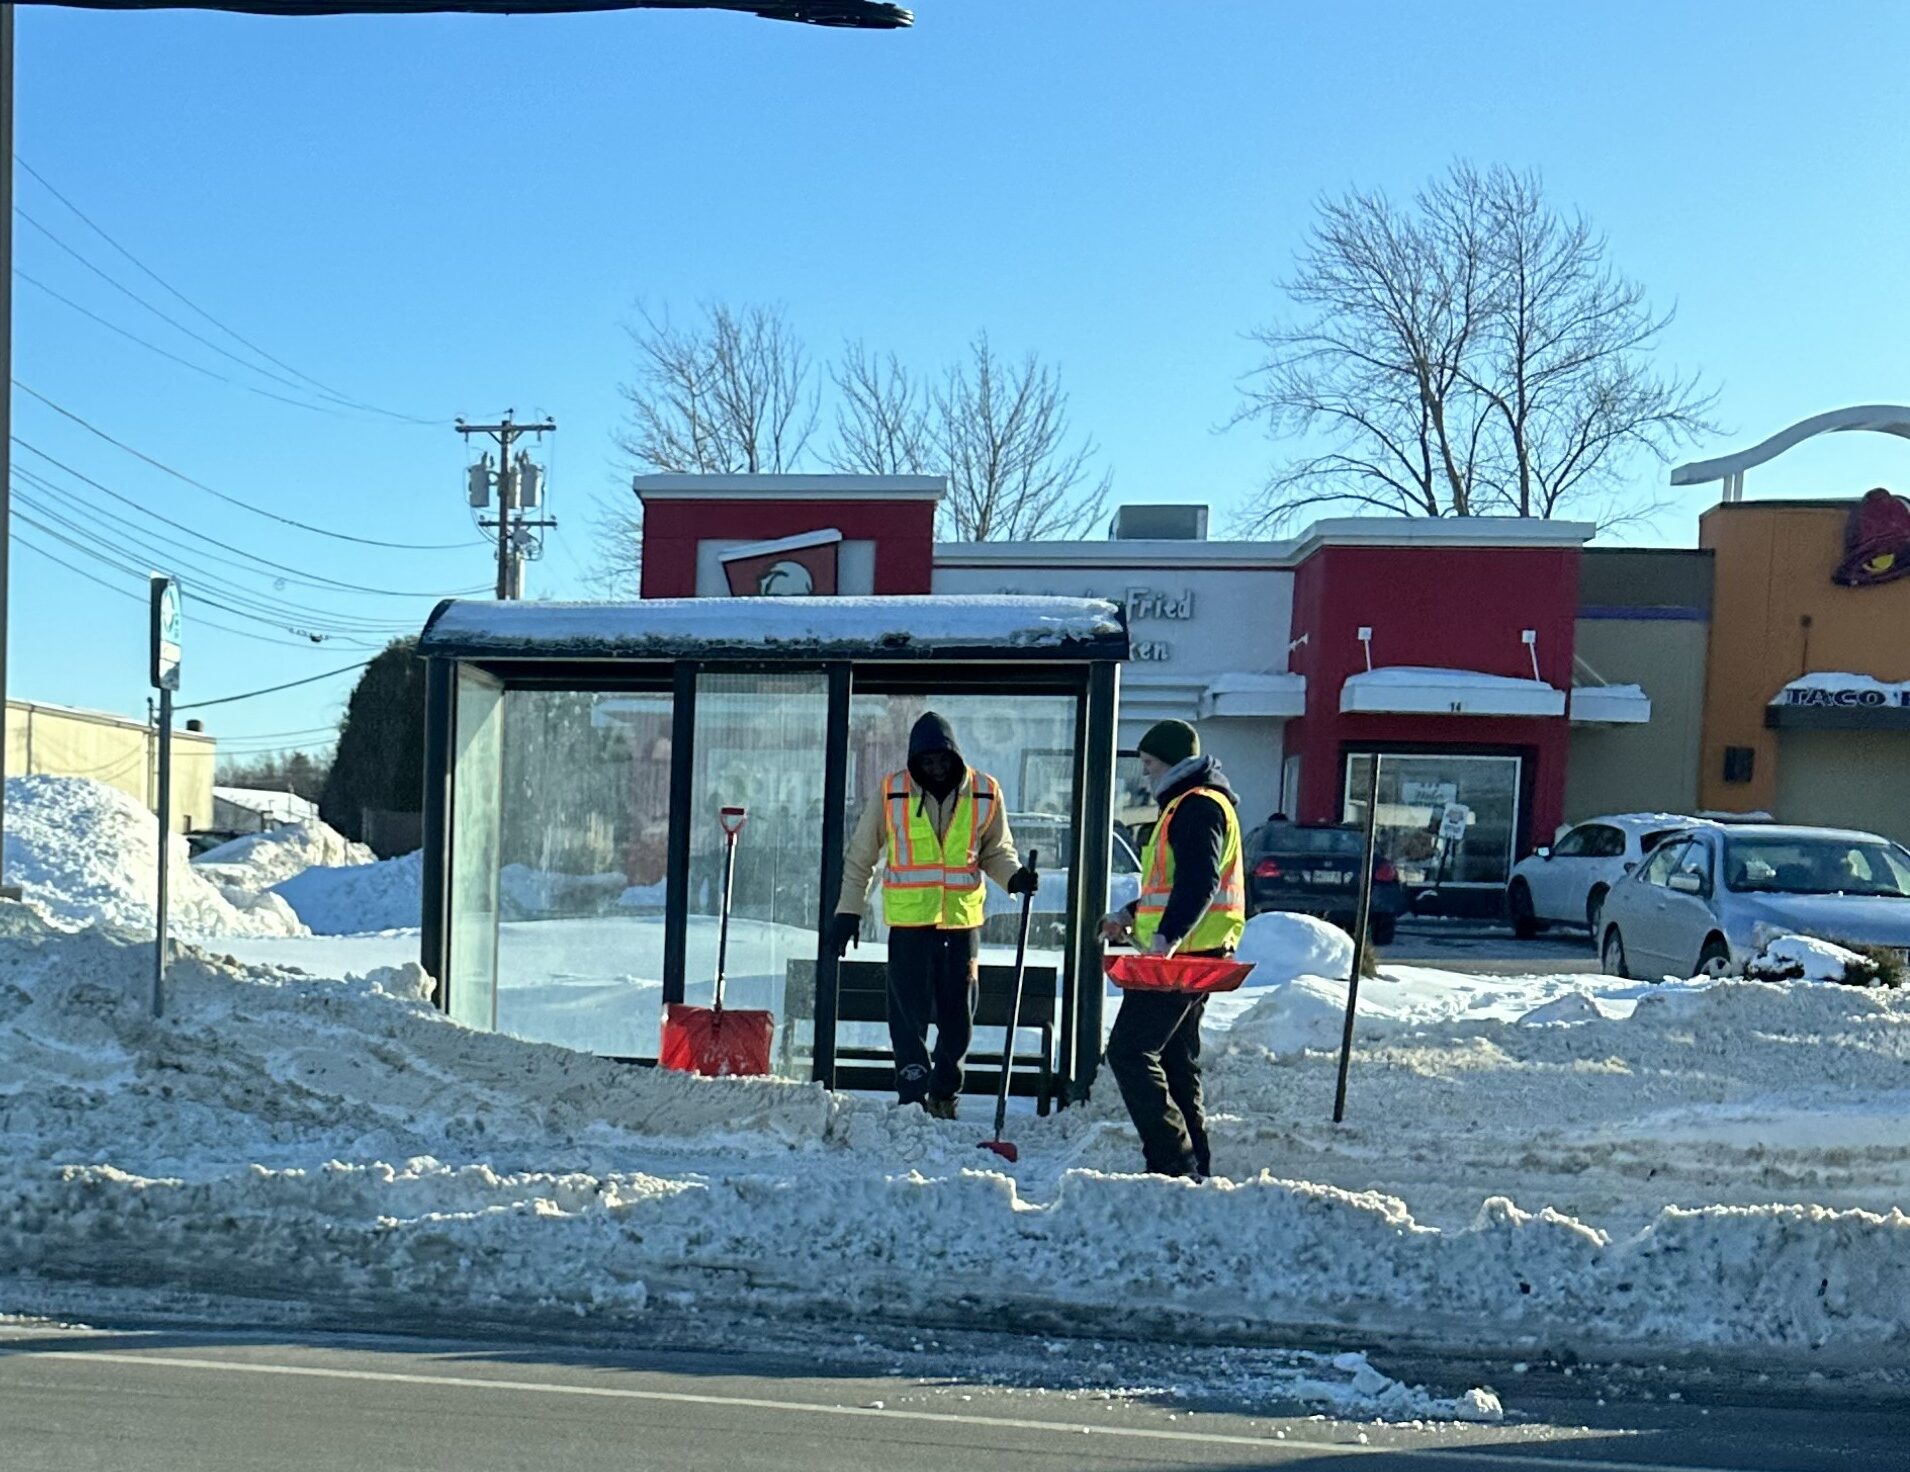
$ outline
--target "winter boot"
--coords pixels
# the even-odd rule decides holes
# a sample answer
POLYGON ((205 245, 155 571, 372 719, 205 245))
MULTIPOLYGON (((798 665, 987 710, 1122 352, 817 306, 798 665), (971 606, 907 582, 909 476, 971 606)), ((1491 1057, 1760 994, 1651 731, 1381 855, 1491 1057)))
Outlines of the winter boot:
POLYGON ((931 1097, 926 1103, 925 1107, 932 1118, 951 1121, 957 1119, 958 1102, 955 1098, 939 1099, 931 1097))

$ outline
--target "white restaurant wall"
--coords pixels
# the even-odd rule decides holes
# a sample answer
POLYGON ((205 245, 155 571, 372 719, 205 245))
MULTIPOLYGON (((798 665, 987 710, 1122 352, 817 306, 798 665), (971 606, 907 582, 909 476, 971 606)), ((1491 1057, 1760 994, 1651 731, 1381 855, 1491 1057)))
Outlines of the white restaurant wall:
MULTIPOLYGON (((1144 568, 1114 565, 1079 567, 1053 563, 949 565, 938 559, 933 578, 934 593, 979 595, 1007 593, 1105 598, 1129 608, 1129 632, 1138 656, 1122 668, 1120 748, 1128 752, 1153 720, 1171 717, 1192 721, 1198 726, 1204 751, 1218 757, 1240 797, 1242 825, 1250 829, 1279 807, 1284 721, 1244 717, 1198 720, 1198 696, 1214 678, 1227 673, 1277 673, 1287 671, 1294 581, 1291 570, 1268 568, 1144 568), (1187 618, 1163 616, 1192 594, 1187 618)), ((1031 559, 1041 556, 1038 547, 1030 547, 1031 559)))

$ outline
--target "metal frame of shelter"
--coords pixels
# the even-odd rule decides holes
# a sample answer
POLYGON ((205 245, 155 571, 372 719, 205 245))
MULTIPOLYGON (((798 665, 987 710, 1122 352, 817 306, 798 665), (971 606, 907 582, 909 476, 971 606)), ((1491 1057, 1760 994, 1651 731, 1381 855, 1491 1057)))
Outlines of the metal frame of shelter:
POLYGON ((1061 1098, 1085 1099, 1101 1058, 1104 996, 1097 924, 1107 905, 1119 669, 1130 653, 1125 617, 1115 605, 1081 598, 966 599, 887 597, 879 599, 675 599, 616 605, 443 602, 427 623, 418 649, 427 667, 421 964, 440 982, 439 1007, 450 1011, 455 896, 457 695, 460 671, 475 671, 499 690, 669 693, 673 698, 662 999, 664 1005, 685 1000, 699 678, 705 674, 822 673, 828 689, 811 1077, 836 1086, 838 961, 821 939, 840 886, 846 839, 852 695, 1064 695, 1076 701, 1073 834, 1068 891, 1056 1071, 1061 1098), (786 606, 793 637, 766 639, 749 630, 710 635, 711 614, 738 604, 786 606), (975 601, 990 604, 996 617, 977 633, 963 633, 951 607, 975 601), (866 636, 872 608, 878 606, 889 629, 946 628, 942 634, 866 636), (1000 614, 1027 613, 1021 628, 1004 631, 1000 614), (593 614, 614 615, 608 629, 590 630, 593 614))

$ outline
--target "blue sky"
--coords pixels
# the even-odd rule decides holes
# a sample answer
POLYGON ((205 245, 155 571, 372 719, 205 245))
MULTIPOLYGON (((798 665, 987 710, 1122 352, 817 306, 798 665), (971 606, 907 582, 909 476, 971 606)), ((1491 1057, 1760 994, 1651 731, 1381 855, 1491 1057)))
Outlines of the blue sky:
MULTIPOLYGON (((1910 51, 1910 6, 1853 3, 1809 13, 1775 4, 1189 5, 1125 0, 920 0, 911 32, 841 33, 718 14, 276 20, 180 12, 118 15, 21 7, 16 145, 21 158, 196 303, 297 370, 365 402, 442 421, 515 409, 556 416, 551 508, 563 524, 531 578, 532 594, 577 595, 589 559, 591 506, 625 484, 613 448, 633 303, 691 311, 700 299, 779 301, 818 353, 853 335, 934 364, 978 330, 1056 361, 1124 499, 1206 501, 1223 515, 1252 491, 1276 450, 1251 428, 1220 433, 1254 353, 1241 334, 1279 309, 1277 286, 1320 194, 1360 183, 1406 192, 1456 156, 1542 169, 1554 200, 1584 209, 1610 234, 1614 260, 1679 312, 1663 357, 1720 388, 1718 454, 1829 406, 1905 399, 1910 201, 1892 169, 1907 131, 1900 66, 1910 51)), ((163 361, 22 282, 16 285, 16 376, 167 466, 281 515, 377 540, 457 546, 407 553, 325 539, 242 512, 151 468, 16 392, 15 433, 104 484, 242 552, 323 579, 423 592, 484 586, 492 573, 460 498, 464 446, 448 428, 297 409, 163 361)), ((135 712, 145 704, 143 609, 16 545, 11 686, 14 695, 135 712)), ((188 579, 188 702, 316 674, 365 656, 346 644, 261 643, 205 628, 188 579)), ((1750 494, 1844 495, 1905 481, 1906 447, 1869 435, 1809 444, 1750 479, 1750 494)), ((180 356, 277 392, 146 313, 22 222, 16 264, 39 281, 180 356)), ((350 676, 204 713, 232 750, 334 721, 350 676)), ((17 201, 34 218, 197 331, 231 344, 120 259, 24 173, 17 201)), ((431 602, 268 585, 239 573, 255 591, 385 626, 416 625, 431 602)), ((1706 494, 1687 492, 1633 540, 1689 546, 1706 494)), ((137 584, 24 527, 23 534, 136 595, 137 584)))

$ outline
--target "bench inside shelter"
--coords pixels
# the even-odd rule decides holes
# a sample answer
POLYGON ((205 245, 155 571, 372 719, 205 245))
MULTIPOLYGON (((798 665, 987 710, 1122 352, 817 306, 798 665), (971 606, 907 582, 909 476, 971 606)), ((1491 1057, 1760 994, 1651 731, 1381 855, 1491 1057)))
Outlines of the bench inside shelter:
MULTIPOLYGON (((1055 1069, 1055 1027, 1059 998, 1059 971, 1057 966, 1030 964, 1025 969, 1015 1045, 1009 1060, 1011 1094, 1035 1099, 1038 1114, 1046 1115, 1062 1093, 1055 1069), (1038 1034, 1038 1047, 1031 1051, 1020 1035, 1031 1032, 1038 1034)), ((965 1064, 963 1093, 993 1095, 999 1090, 1004 1040, 1014 982, 1013 965, 984 963, 980 966, 973 1039, 965 1064)), ((886 962, 846 958, 838 963, 836 1024, 887 1024, 888 1012, 886 962)), ((837 1087, 890 1092, 896 1085, 892 1051, 885 1038, 879 1045, 837 1043, 837 1087)), ((786 995, 793 1000, 814 996, 814 963, 805 959, 788 962, 786 995)), ((791 1030, 783 1029, 785 1048, 791 1030)))

